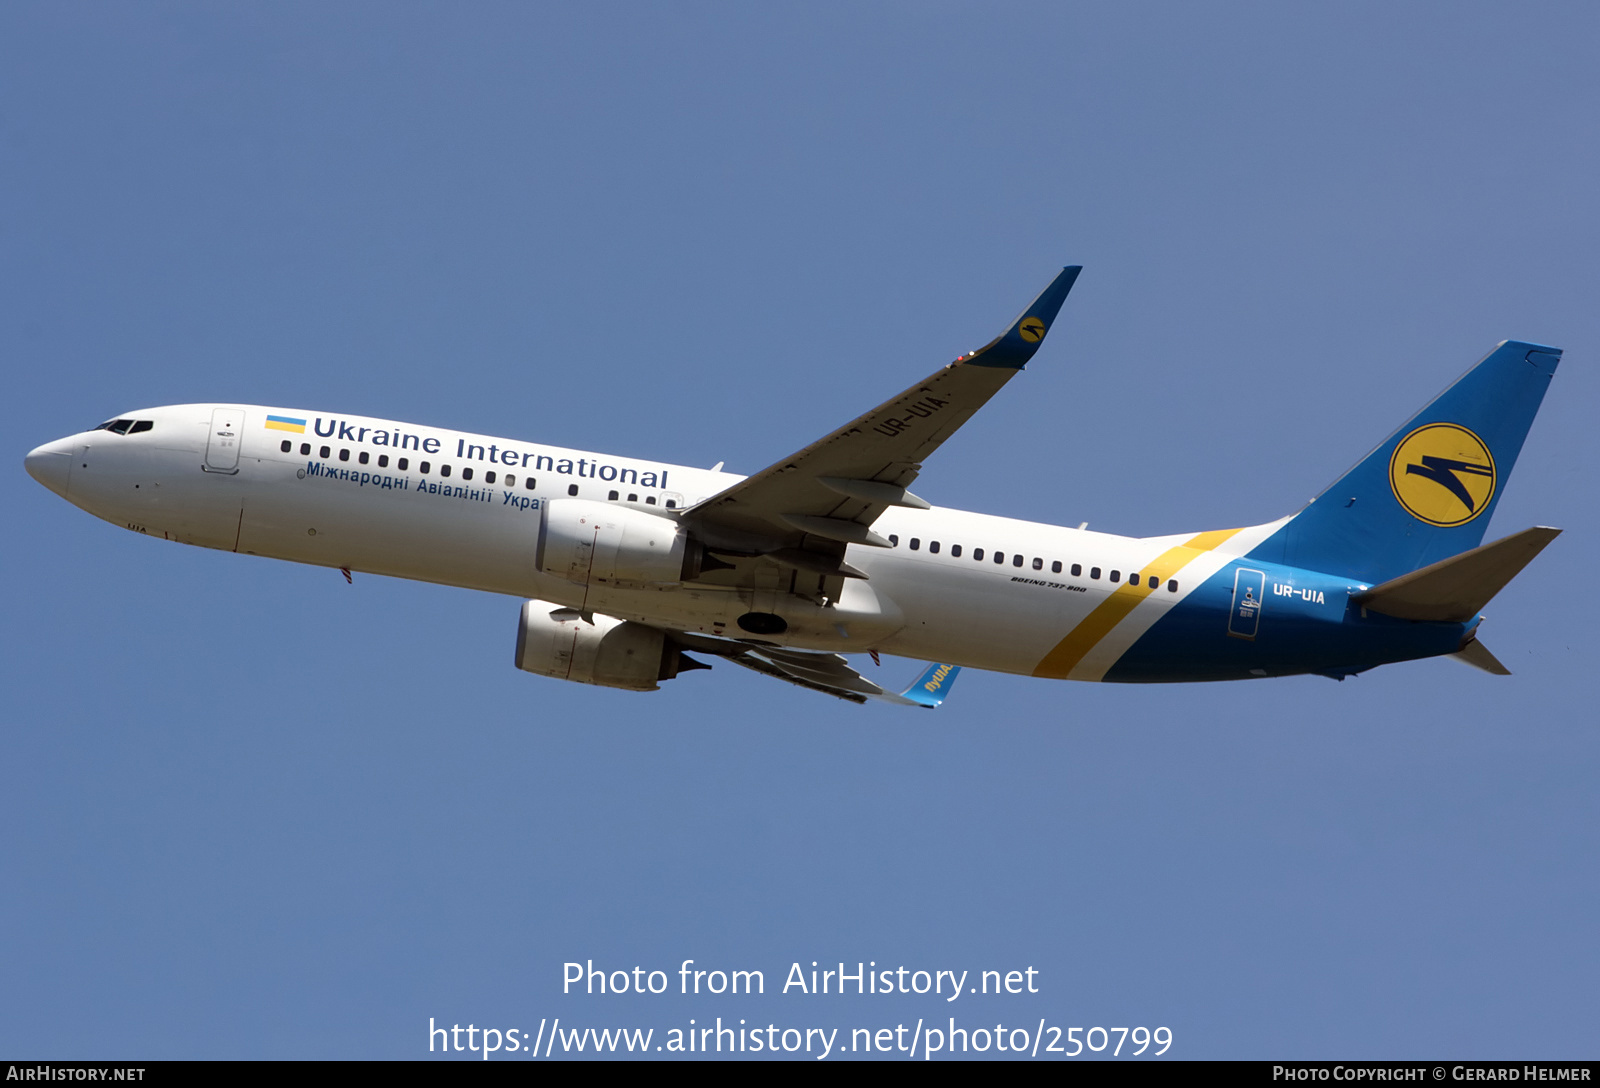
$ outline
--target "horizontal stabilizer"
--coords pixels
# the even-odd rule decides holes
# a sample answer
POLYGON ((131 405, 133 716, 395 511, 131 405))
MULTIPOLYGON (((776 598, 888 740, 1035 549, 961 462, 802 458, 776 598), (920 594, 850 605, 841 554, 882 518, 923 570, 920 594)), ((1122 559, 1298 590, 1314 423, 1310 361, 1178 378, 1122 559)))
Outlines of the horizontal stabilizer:
POLYGON ((1502 664, 1481 642, 1473 639, 1451 656, 1485 672, 1495 675, 1511 675, 1511 671, 1502 664))
POLYGON ((1554 528, 1534 527, 1408 573, 1351 597, 1360 607, 1385 615, 1408 620, 1464 623, 1470 620, 1562 531, 1554 528))

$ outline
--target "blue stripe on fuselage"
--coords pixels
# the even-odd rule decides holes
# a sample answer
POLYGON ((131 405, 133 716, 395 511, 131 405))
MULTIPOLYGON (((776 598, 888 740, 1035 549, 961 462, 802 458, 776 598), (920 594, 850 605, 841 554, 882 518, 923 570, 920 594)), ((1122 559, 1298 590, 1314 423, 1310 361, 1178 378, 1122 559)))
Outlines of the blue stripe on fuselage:
POLYGON ((1151 626, 1102 678, 1108 682, 1169 682, 1223 680, 1310 673, 1349 675, 1381 664, 1453 653, 1474 624, 1424 623, 1402 620, 1363 611, 1349 602, 1349 594, 1361 587, 1345 578, 1245 558, 1229 563, 1151 626), (1229 635, 1230 621, 1235 620, 1235 587, 1239 571, 1262 571, 1262 592, 1253 640, 1229 635))

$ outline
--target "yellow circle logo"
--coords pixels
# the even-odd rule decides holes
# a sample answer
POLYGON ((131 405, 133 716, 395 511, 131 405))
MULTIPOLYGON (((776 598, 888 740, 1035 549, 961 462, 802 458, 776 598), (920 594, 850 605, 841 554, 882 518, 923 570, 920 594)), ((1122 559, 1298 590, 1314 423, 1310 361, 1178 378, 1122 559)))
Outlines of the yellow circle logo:
POLYGON ((1037 343, 1044 337, 1046 330, 1045 324, 1037 317, 1029 316, 1022 320, 1019 326, 1019 334, 1026 342, 1037 343))
POLYGON ((1390 486, 1401 505, 1417 519, 1443 528, 1464 524, 1480 514, 1494 495, 1497 479, 1493 457, 1486 444, 1472 431, 1455 424, 1431 423, 1415 430, 1400 441, 1390 461, 1390 486))

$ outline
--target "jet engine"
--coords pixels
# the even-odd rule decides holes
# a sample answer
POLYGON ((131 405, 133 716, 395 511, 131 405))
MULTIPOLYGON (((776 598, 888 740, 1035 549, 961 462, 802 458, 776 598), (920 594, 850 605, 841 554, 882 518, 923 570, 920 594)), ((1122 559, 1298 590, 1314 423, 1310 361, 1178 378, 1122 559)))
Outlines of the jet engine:
POLYGON ((662 630, 596 613, 587 619, 583 613, 544 601, 528 599, 523 606, 518 630, 515 663, 518 668, 540 675, 601 686, 640 691, 658 690, 658 681, 674 678, 680 671, 710 667, 686 657, 662 630))
POLYGON ((687 531, 673 519, 601 502, 578 499, 559 499, 548 502, 540 526, 536 558, 538 570, 580 585, 660 585, 677 583, 696 575, 701 549, 689 539, 687 531))

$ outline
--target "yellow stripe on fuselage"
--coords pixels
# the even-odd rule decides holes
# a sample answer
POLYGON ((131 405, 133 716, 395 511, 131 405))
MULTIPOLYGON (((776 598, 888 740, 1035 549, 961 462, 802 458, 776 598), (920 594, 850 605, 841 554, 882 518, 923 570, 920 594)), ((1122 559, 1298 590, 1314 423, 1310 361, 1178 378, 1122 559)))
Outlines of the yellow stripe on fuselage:
POLYGON ((1233 529, 1202 532, 1181 545, 1169 549, 1143 568, 1142 585, 1123 584, 1096 607, 1053 649, 1040 662, 1033 671, 1033 676, 1065 679, 1085 656, 1161 584, 1195 559, 1219 546, 1241 530, 1233 529))

